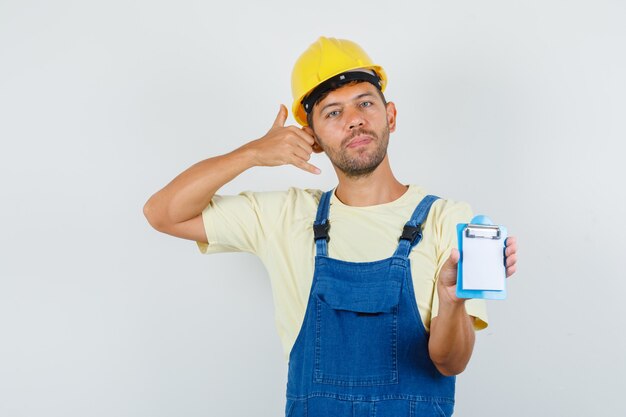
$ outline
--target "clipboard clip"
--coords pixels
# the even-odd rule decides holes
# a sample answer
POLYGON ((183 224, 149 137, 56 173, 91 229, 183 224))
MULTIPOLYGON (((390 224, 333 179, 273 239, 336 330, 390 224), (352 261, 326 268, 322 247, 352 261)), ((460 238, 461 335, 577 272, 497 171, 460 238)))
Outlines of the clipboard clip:
POLYGON ((501 238, 501 232, 500 227, 496 225, 474 224, 468 224, 465 231, 465 236, 468 238, 477 238, 492 239, 497 240, 501 238))

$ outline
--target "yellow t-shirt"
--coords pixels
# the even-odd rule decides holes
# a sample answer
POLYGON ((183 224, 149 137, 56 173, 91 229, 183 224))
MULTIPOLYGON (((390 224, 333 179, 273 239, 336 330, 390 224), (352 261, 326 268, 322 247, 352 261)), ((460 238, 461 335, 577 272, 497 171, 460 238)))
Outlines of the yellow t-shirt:
MULTIPOLYGON (((210 204, 203 212, 203 220, 209 244, 197 243, 203 253, 243 251, 255 254, 262 260, 270 277, 275 309, 275 322, 287 359, 303 322, 313 278, 315 247, 313 236, 313 225, 322 191, 305 189, 291 188, 286 191, 274 192, 245 192, 235 196, 214 196, 210 204)), ((404 225, 410 218, 419 201, 428 194, 420 187, 411 185, 401 197, 390 203, 364 207, 345 206, 333 193, 330 203, 328 257, 351 262, 367 262, 387 258, 393 255, 404 225)), ((438 314, 438 300, 435 285, 437 275, 452 249, 457 246, 456 223, 468 223, 473 215, 467 203, 439 199, 432 206, 423 228, 423 239, 410 253, 412 278, 419 312, 427 331, 432 318, 438 314)), ((475 327, 480 330, 488 325, 484 300, 467 300, 466 307, 467 313, 476 318, 475 327)))

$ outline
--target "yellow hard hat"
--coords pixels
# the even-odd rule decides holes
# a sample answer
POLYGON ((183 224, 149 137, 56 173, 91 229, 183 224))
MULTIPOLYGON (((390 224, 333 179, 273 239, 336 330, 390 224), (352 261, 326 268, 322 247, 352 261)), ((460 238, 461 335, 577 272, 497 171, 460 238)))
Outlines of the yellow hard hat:
POLYGON ((321 37, 310 46, 297 60, 293 68, 291 81, 293 100, 292 110, 295 120, 303 126, 307 126, 307 113, 305 106, 310 111, 316 100, 308 103, 302 103, 315 92, 320 93, 316 89, 326 82, 326 91, 351 80, 357 79, 370 82, 378 87, 383 92, 387 83, 387 77, 383 68, 375 64, 361 47, 352 41, 332 38, 321 37), (372 70, 370 71, 357 71, 359 70, 372 70))

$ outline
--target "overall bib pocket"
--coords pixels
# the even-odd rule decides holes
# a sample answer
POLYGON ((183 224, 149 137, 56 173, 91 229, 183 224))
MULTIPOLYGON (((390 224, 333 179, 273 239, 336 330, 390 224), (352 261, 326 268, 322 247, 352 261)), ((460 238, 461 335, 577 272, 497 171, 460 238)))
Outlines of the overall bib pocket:
POLYGON ((316 325, 314 382, 318 383, 351 386, 366 386, 398 383, 397 358, 398 307, 402 286, 401 282, 392 280, 381 282, 348 282, 325 277, 319 281, 316 290, 316 325))

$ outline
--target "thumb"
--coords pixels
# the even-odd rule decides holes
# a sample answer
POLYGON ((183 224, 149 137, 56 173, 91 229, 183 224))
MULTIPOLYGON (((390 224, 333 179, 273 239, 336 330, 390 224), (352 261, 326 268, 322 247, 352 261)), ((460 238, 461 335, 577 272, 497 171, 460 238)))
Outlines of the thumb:
POLYGON ((447 286, 453 285, 456 283, 457 267, 460 258, 460 254, 457 248, 453 248, 450 253, 449 257, 445 262, 440 271, 439 277, 443 284, 447 286))
POLYGON ((452 248, 449 256, 442 268, 451 268, 456 269, 458 263, 460 258, 460 254, 457 248, 452 248))
POLYGON ((287 118, 288 114, 287 108, 282 104, 281 103, 280 108, 278 114, 273 124, 273 127, 283 127, 287 118))

